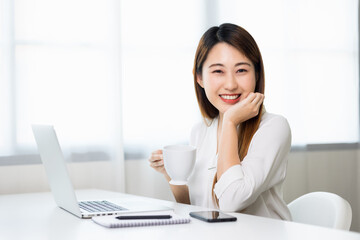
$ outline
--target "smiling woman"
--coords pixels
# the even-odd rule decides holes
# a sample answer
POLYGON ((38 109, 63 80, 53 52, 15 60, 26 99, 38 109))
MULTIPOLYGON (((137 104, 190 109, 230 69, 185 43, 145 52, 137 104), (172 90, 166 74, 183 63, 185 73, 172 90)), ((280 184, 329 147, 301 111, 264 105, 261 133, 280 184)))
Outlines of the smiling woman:
POLYGON ((187 185, 173 184, 163 164, 163 156, 161 150, 154 151, 149 158, 150 166, 163 174, 170 185, 175 198, 178 202, 189 203, 210 208, 218 208, 224 211, 234 211, 267 217, 290 220, 291 216, 286 204, 282 196, 282 185, 285 179, 287 162, 291 144, 291 133, 289 125, 284 117, 269 113, 263 108, 264 92, 264 69, 260 51, 255 41, 246 30, 236 25, 228 23, 213 27, 206 31, 200 40, 195 56, 193 73, 198 102, 204 120, 194 126, 191 133, 190 145, 195 146, 197 150, 194 171, 190 177, 187 185))

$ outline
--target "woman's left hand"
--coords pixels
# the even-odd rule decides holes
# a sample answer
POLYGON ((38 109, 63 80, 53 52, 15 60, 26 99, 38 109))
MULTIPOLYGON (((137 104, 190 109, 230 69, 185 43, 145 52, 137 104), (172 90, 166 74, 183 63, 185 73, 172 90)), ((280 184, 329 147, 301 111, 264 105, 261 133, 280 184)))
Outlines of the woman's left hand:
POLYGON ((224 120, 233 124, 236 126, 241 123, 258 115, 260 110, 260 107, 264 99, 264 95, 260 93, 256 92, 257 93, 250 92, 247 97, 228 109, 224 114, 224 120))

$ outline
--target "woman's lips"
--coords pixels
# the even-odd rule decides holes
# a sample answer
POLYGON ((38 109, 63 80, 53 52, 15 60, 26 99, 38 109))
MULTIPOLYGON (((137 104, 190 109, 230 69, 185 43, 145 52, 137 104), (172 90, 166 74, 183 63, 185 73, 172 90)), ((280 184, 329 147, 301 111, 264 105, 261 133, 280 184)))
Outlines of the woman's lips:
POLYGON ((226 103, 232 104, 237 103, 240 99, 241 94, 222 94, 220 95, 219 95, 222 101, 224 101, 226 103))

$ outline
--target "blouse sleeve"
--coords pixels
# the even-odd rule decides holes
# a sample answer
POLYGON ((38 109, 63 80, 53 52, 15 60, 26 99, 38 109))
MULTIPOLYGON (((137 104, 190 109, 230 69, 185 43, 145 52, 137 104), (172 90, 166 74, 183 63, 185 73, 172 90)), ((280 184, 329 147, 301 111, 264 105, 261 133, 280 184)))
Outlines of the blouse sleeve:
POLYGON ((249 147, 247 155, 239 165, 232 166, 220 178, 215 186, 214 191, 219 201, 219 206, 222 211, 240 211, 252 204, 257 198, 263 192, 283 181, 286 175, 287 159, 286 159, 291 147, 291 131, 288 123, 286 119, 277 115, 259 127, 254 135, 249 147))

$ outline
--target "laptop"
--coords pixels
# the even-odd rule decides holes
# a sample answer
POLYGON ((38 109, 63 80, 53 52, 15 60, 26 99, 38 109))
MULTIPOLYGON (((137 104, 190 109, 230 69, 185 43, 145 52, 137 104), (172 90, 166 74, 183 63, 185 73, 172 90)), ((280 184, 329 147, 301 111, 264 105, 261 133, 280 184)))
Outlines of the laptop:
POLYGON ((173 210, 165 206, 157 205, 150 203, 144 200, 115 199, 109 200, 104 199, 96 200, 89 200, 78 202, 74 189, 69 176, 61 148, 59 144, 57 136, 53 126, 49 125, 32 125, 33 132, 38 148, 42 162, 45 168, 46 173, 52 193, 56 202, 59 207, 81 218, 90 218, 95 216, 114 215, 128 213, 154 211, 173 210))

